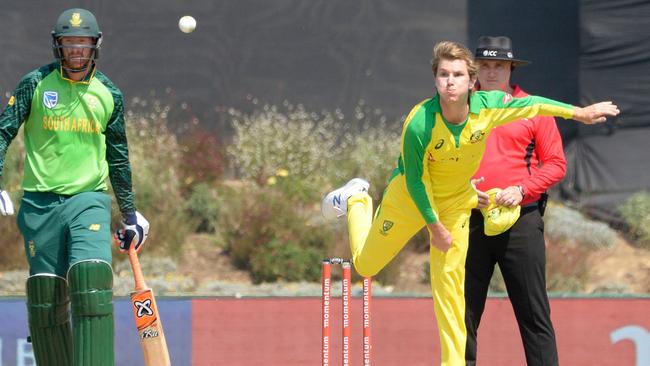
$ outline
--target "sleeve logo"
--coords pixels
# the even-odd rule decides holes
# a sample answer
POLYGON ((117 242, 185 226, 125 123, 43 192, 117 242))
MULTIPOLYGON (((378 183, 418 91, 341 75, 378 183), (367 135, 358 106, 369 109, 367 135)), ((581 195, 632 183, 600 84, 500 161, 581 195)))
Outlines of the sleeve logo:
POLYGON ((394 226, 394 222, 388 220, 384 220, 380 233, 381 235, 386 236, 388 235, 388 231, 394 226))
POLYGON ((92 95, 88 95, 85 99, 86 103, 88 106, 90 110, 94 111, 96 110, 99 103, 98 98, 92 95))
POLYGON ((58 93, 55 91, 44 91, 43 96, 43 105, 49 109, 52 109, 57 105, 58 101, 58 93))
POLYGON ((28 244, 29 252, 30 257, 33 258, 36 256, 36 249, 35 244, 33 240, 29 240, 28 244))

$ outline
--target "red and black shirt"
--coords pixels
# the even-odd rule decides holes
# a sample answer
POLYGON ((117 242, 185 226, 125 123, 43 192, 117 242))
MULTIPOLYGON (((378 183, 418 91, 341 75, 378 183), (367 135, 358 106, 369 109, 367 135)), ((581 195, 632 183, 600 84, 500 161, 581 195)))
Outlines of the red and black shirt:
MULTIPOLYGON (((563 179, 566 171, 566 162, 561 138, 553 117, 543 116, 539 116, 520 120, 509 124, 496 127, 489 136, 485 152, 478 171, 474 176, 486 178, 477 188, 483 191, 496 187, 503 188, 519 185, 523 187, 525 194, 522 206, 538 201, 541 194, 558 182, 563 179)), ((528 96, 518 85, 514 85, 512 95, 516 98, 528 96)))

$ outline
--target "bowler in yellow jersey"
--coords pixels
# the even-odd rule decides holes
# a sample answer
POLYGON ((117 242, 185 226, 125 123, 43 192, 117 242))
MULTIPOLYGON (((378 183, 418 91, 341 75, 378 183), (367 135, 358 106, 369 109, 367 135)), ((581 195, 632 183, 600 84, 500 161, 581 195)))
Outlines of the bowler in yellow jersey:
POLYGON ((473 92, 478 70, 471 52, 462 44, 445 41, 434 45, 432 66, 437 94, 415 106, 405 120, 401 140, 401 154, 381 203, 373 215, 372 200, 368 194, 369 182, 356 178, 325 196, 321 208, 325 218, 348 217, 349 238, 355 269, 363 276, 373 276, 388 264, 414 234, 426 226, 430 235, 430 269, 433 298, 441 345, 441 365, 465 365, 466 328, 464 322, 465 303, 464 298, 465 262, 468 245, 469 219, 472 208, 488 206, 489 199, 487 195, 474 189, 471 179, 477 170, 485 148, 487 138, 492 128, 515 120, 542 115, 570 118, 589 124, 604 122, 607 116, 616 116, 619 112, 617 106, 607 101, 582 108, 536 96, 517 99, 501 91, 473 92))

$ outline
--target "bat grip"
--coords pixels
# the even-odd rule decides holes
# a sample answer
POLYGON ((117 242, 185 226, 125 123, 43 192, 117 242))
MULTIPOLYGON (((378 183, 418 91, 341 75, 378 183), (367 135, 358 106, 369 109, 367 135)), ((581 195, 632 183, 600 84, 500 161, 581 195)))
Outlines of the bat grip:
POLYGON ((129 261, 132 268, 134 278, 135 286, 135 291, 141 291, 147 288, 141 268, 138 256, 136 251, 132 245, 128 252, 129 261))

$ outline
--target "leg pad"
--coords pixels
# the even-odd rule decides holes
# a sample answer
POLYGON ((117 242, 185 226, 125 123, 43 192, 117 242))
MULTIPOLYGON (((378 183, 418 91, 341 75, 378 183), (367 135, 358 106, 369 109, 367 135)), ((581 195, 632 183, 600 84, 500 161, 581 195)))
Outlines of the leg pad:
POLYGON ((114 366, 114 329, 112 293, 113 277, 112 269, 108 263, 98 260, 88 260, 76 263, 71 267, 68 273, 68 278, 71 294, 74 343, 74 366, 114 366))
POLYGON ((52 275, 35 275, 28 278, 27 283, 27 303, 30 334, 36 363, 40 366, 66 366, 71 365, 72 353, 72 336, 70 324, 70 315, 68 285, 63 278, 52 275))

